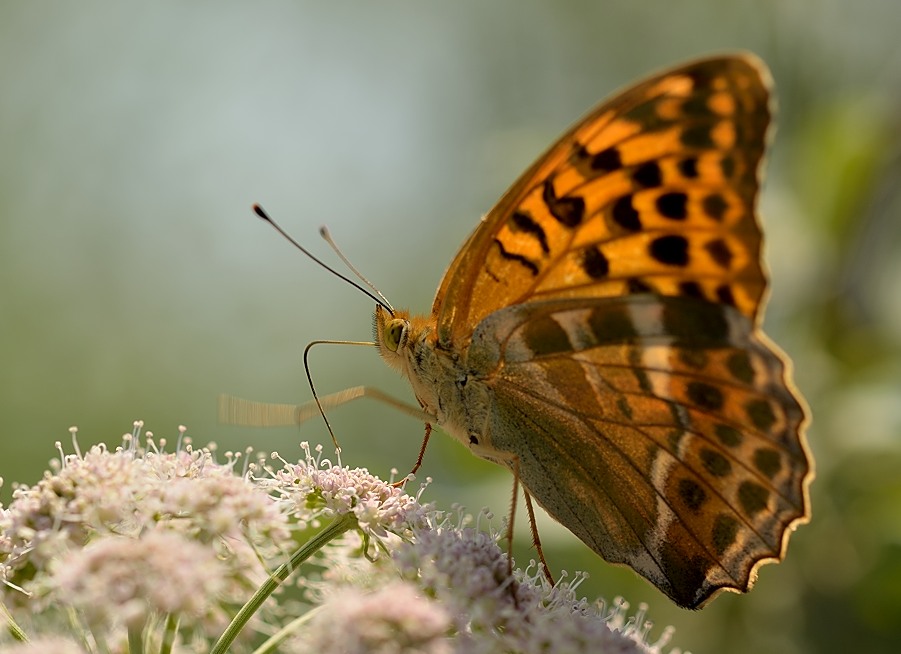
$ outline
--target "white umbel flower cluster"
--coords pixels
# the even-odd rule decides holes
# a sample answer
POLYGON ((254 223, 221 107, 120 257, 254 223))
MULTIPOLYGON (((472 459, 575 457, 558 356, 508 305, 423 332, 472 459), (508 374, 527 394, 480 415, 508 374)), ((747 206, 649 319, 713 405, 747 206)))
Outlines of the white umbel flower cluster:
POLYGON ((269 575, 260 555, 278 556, 294 547, 288 519, 262 490, 234 472, 235 458, 224 464, 217 463, 208 449, 194 450, 189 446, 170 452, 160 451, 149 438, 146 447, 138 447, 140 422, 126 437, 123 446, 113 451, 100 444, 83 453, 64 456, 36 485, 16 487, 9 507, 0 509, 0 600, 11 609, 22 608, 27 616, 72 610, 95 640, 112 637, 124 629, 156 622, 176 615, 212 638, 231 620, 229 604, 244 602, 247 592, 269 575))
POLYGON ((9 635, 0 635, 0 650, 29 654, 40 651, 79 652, 245 652, 249 651, 432 654, 508 652, 662 652, 670 632, 649 646, 642 612, 628 620, 624 602, 609 611, 576 595, 581 576, 552 588, 538 573, 518 570, 512 575, 497 536, 471 527, 461 508, 448 515, 420 502, 424 484, 415 497, 361 469, 333 465, 305 443, 297 464, 272 454, 278 466, 264 464, 262 457, 236 472, 237 455, 217 463, 211 450, 179 445, 170 453, 147 437, 139 448, 139 422, 134 431, 116 451, 100 446, 65 457, 34 486, 17 486, 10 506, 0 509, 0 600, 8 614, 9 632, 23 642, 12 646, 9 635), (304 603, 283 592, 289 580, 302 589, 304 603))

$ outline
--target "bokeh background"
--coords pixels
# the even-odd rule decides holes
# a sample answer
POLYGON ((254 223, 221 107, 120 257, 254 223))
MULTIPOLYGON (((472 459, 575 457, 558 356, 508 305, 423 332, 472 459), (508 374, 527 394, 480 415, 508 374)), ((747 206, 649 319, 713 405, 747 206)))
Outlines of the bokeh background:
MULTIPOLYGON (((798 530, 784 564, 764 567, 752 594, 722 596, 700 613, 681 611, 631 572, 605 565, 567 532, 544 521, 541 526, 553 567, 591 572, 584 593, 648 602, 655 624, 676 626, 675 644, 695 652, 897 652, 901 647, 901 355, 901 4, 893 0, 610 2, 521 0, 437 2, 81 3, 0 4, 0 421, 0 501, 9 502, 12 481, 35 482, 70 425, 79 425, 81 447, 101 440, 112 443, 140 417, 156 435, 174 437, 181 423, 200 445, 214 439, 222 450, 252 446, 296 458, 300 439, 328 443, 321 421, 291 429, 251 430, 217 425, 215 400, 220 391, 277 403, 308 401, 301 350, 312 338, 369 339, 372 302, 308 262, 250 213, 250 204, 260 202, 304 244, 333 261, 316 230, 326 223, 347 254, 395 304, 426 312, 445 266, 479 218, 517 176, 568 124, 609 92, 655 69, 715 50, 754 50, 772 66, 780 98, 779 128, 761 204, 773 285, 766 329, 794 359, 797 382, 813 409, 810 443, 818 461, 813 523, 798 530)), ((423 427, 384 406, 364 402, 332 412, 347 462, 381 474, 413 464, 423 427)), ((427 496, 442 505, 491 506, 501 518, 507 507, 511 477, 440 435, 433 439, 422 474, 435 478, 427 496)), ((410 399, 410 393, 369 348, 320 347, 310 359, 321 392, 367 383, 410 399)), ((524 519, 516 556, 532 557, 524 519)))

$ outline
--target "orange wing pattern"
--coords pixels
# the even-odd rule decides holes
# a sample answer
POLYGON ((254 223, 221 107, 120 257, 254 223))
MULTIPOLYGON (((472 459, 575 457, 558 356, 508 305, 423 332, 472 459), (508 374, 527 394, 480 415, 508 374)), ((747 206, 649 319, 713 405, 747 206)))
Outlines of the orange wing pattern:
POLYGON ((754 320, 767 282, 760 264, 760 231, 754 214, 759 172, 770 117, 768 73, 755 58, 745 55, 706 59, 654 76, 597 107, 570 130, 515 183, 479 226, 451 264, 434 301, 440 346, 464 347, 474 326, 496 309, 530 300, 581 296, 600 297, 642 292, 698 297, 734 306, 754 320))

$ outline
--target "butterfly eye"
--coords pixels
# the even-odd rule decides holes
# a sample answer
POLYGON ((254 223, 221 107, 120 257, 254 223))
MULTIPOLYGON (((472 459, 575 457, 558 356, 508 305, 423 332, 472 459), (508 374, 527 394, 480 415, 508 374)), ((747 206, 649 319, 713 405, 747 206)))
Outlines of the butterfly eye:
POLYGON ((406 322, 400 319, 396 319, 389 322, 386 326, 383 337, 385 347, 392 352, 396 352, 401 342, 406 326, 406 322))

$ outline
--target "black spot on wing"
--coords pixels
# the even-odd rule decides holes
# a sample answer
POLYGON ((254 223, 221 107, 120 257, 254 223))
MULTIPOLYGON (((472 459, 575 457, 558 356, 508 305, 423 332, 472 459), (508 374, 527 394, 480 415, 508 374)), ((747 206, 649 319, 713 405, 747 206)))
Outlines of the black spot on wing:
POLYGON ((718 193, 712 193, 704 198, 702 202, 702 207, 705 213, 711 218, 719 222, 723 220, 725 212, 728 208, 728 204, 724 198, 718 193))
POLYGON ((640 231, 642 227, 638 211, 634 207, 634 197, 630 194, 617 199, 614 203, 611 210, 611 217, 616 224, 630 232, 635 232, 640 231))
POLYGON ((505 259, 518 262, 526 268, 533 276, 537 276, 539 269, 536 263, 521 254, 508 252, 499 239, 495 238, 493 242, 498 246, 500 255, 505 259))
POLYGON ((735 299, 730 286, 727 284, 719 286, 716 290, 716 295, 719 301, 724 304, 730 306, 735 307, 736 305, 735 299))
POLYGON ((642 188, 650 188, 659 187, 662 183, 662 173, 660 167, 656 162, 650 161, 639 166, 633 171, 631 177, 635 184, 642 188))
POLYGON ((512 229, 531 235, 537 240, 542 250, 545 254, 549 254, 549 248, 546 234, 543 228, 527 214, 516 210, 511 217, 511 225, 512 229))
POLYGON ((694 405, 706 410, 717 411, 723 407, 725 399, 722 391, 714 385, 699 381, 690 381, 687 386, 687 395, 694 405))
POLYGON ((710 255, 714 262, 722 268, 728 270, 732 261, 733 255, 729 247, 723 239, 716 239, 705 244, 705 248, 710 255))
POLYGON ((581 172, 583 176, 589 179, 598 176, 602 174, 614 172, 622 168, 622 163, 619 151, 616 147, 611 147, 594 154, 588 151, 584 145, 576 144, 573 149, 572 154, 570 159, 574 166, 581 172))
POLYGON ((697 158, 692 157, 681 160, 678 164, 678 168, 683 177, 687 179, 694 179, 698 177, 699 173, 697 167, 697 158))
POLYGON ((544 181, 543 190, 543 199, 549 211, 556 220, 565 227, 572 228, 580 224, 584 220, 585 206, 584 200, 580 197, 566 197, 558 198, 555 194, 552 179, 548 179, 544 181))
POLYGON ((714 521, 713 534, 712 533, 714 549, 717 555, 722 555, 735 541, 739 528, 739 523, 733 516, 726 514, 719 514, 714 521))
POLYGON ((701 508, 708 499, 707 493, 695 480, 684 478, 679 480, 677 487, 678 494, 684 505, 690 510, 695 513, 699 512, 701 508))
POLYGON ((669 265, 683 267, 687 266, 689 261, 688 252, 688 241, 684 236, 678 235, 669 235, 665 236, 661 236, 651 241, 649 248, 649 254, 658 262, 669 265))
POLYGON ((760 399, 749 401, 745 406, 746 412, 753 425, 762 431, 768 432, 775 423, 777 419, 770 404, 767 400, 760 399))
POLYGON ((684 220, 687 216, 687 204, 688 196, 683 192, 668 192, 659 196, 656 201, 656 206, 661 215, 672 220, 684 220))
POLYGON ((768 503, 770 494, 767 489, 753 481, 745 481, 739 486, 738 495, 738 499, 747 515, 752 516, 766 508, 768 503))
POLYGON ((721 442, 728 447, 736 447, 741 444, 743 440, 743 436, 740 431, 728 425, 722 424, 717 424, 715 427, 715 433, 721 442))
POLYGON ((593 170, 605 172, 613 172, 622 168, 622 161, 618 150, 614 147, 610 147, 594 155, 590 159, 590 165, 593 170))
POLYGON ((605 278, 609 272, 609 263, 605 255, 597 247, 591 246, 584 249, 582 253, 582 267, 586 274, 592 279, 597 280, 605 278))
POLYGON ((727 362, 727 367, 732 376, 739 381, 749 384, 753 383, 755 375, 750 356, 745 350, 737 350, 728 357, 727 362))
POLYGON ((759 448, 754 453, 753 459, 755 468, 767 477, 771 479, 776 476, 781 469, 782 465, 781 460, 781 456, 779 452, 770 448, 759 448))
POLYGON ((705 448, 701 450, 700 457, 704 468, 712 475, 716 477, 723 477, 728 476, 731 472, 732 466, 727 458, 715 450, 705 448))

